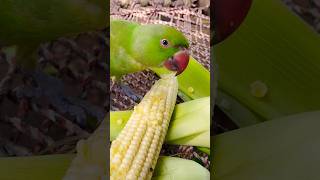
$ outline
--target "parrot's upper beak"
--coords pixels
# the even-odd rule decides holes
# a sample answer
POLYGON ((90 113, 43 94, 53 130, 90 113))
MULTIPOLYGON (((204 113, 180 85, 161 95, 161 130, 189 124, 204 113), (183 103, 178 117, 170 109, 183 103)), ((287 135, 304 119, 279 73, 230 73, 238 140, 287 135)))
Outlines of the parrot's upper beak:
POLYGON ((177 72, 176 75, 178 75, 182 73, 186 68, 188 64, 189 60, 189 54, 187 50, 181 50, 175 54, 174 55, 173 57, 164 62, 164 66, 169 70, 171 71, 175 71, 177 72))

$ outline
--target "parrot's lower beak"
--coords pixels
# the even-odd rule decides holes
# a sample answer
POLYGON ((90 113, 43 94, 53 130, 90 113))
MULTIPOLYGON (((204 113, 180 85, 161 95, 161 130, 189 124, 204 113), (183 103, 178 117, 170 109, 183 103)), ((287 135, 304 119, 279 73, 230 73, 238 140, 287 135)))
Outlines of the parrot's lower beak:
POLYGON ((186 68, 188 64, 189 60, 189 54, 187 50, 182 50, 178 52, 173 56, 173 57, 164 62, 164 66, 169 70, 171 71, 175 71, 177 72, 176 75, 178 75, 182 73, 186 68))

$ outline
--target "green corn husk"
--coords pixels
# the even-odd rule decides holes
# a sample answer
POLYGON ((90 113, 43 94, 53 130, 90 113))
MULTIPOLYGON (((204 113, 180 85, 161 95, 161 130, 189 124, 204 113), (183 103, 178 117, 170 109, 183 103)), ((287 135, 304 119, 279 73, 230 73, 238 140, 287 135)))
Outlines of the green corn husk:
POLYGON ((90 135, 90 137, 84 140, 79 140, 77 143, 76 150, 77 154, 70 165, 70 166, 62 180, 85 179, 102 179, 106 178, 107 174, 107 145, 107 119, 105 118, 100 124, 98 128, 90 135))
POLYGON ((263 121, 264 119, 253 112, 247 107, 242 104, 234 98, 229 95, 222 90, 218 90, 218 95, 216 99, 216 103, 220 108, 229 118, 233 120, 234 123, 240 127, 247 126, 259 123, 263 121))
MULTIPOLYGON (((61 180, 65 174, 75 155, 71 154, 64 155, 48 155, 44 156, 22 157, 18 157, 0 158, 0 179, 3 180, 61 180)), ((166 157, 165 156, 159 158, 155 171, 153 180, 166 180, 170 177, 174 177, 175 180, 184 179, 189 179, 186 177, 192 177, 192 179, 206 180, 209 179, 209 171, 197 163, 191 160, 181 159, 182 158, 166 157)))
POLYGON ((23 157, 6 157, 0 158, 0 179, 3 180, 61 180, 65 174, 75 155, 65 154, 67 155, 47 155, 43 156, 23 157))
POLYGON ((129 111, 110 111, 110 141, 111 141, 115 140, 117 136, 118 136, 121 131, 125 126, 131 115, 133 111, 131 110, 127 110, 129 111))
MULTIPOLYGON (((175 109, 173 113, 172 118, 165 141, 166 144, 170 144, 189 145, 210 148, 210 97, 205 97, 180 104, 176 105, 175 109)), ((111 141, 115 139, 125 125, 131 115, 132 111, 117 111, 113 112, 110 112, 110 139, 111 141)))
POLYGON ((199 164, 191 160, 181 159, 183 158, 167 157, 161 157, 158 161, 155 172, 154 172, 152 180, 170 180, 168 179, 177 180, 209 180, 210 178, 210 172, 199 164))
POLYGON ((198 150, 209 155, 210 155, 210 148, 202 147, 197 147, 198 150))
POLYGON ((319 157, 320 147, 320 133, 319 129, 320 125, 320 111, 316 111, 294 115, 273 120, 248 127, 236 130, 219 135, 214 138, 213 158, 214 170, 214 180, 275 180, 282 179, 287 180, 316 179, 320 179, 319 169, 320 155, 319 157))
POLYGON ((225 111, 231 118, 241 126, 245 126, 256 123, 256 120, 263 121, 298 113, 320 109, 320 85, 319 81, 320 73, 320 52, 319 54, 320 40, 319 35, 317 34, 292 12, 279 0, 254 0, 247 17, 244 22, 236 32, 223 42, 213 47, 216 60, 219 65, 219 92, 226 94, 238 101, 238 105, 233 105, 234 102, 226 100, 235 110, 225 111), (251 115, 251 120, 244 122, 243 119, 251 115), (254 84, 254 82, 261 82, 260 85, 254 84), (258 92, 251 92, 255 88, 258 92))
MULTIPOLYGON (((190 57, 189 63, 187 67, 183 73, 178 76, 179 88, 179 92, 180 90, 179 96, 186 101, 189 100, 210 96, 210 72, 196 60, 192 57, 190 57)), ((160 75, 167 71, 166 70, 162 68, 152 68, 152 70, 156 72, 159 76, 160 75)))

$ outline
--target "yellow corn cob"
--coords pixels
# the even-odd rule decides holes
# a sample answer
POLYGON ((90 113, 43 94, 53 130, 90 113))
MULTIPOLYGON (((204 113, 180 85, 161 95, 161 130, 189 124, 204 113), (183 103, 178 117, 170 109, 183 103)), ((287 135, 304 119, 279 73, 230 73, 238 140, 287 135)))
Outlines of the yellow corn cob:
POLYGON ((176 77, 172 74, 170 74, 157 81, 151 89, 145 96, 139 105, 136 106, 131 116, 126 125, 117 138, 112 142, 110 152, 110 180, 151 179, 163 143, 166 135, 172 113, 175 105, 178 88, 178 83, 176 77))

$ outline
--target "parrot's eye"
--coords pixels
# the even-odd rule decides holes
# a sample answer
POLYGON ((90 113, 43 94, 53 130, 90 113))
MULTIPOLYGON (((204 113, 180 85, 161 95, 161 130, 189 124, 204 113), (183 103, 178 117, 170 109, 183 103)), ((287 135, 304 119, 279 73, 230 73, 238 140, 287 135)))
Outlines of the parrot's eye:
POLYGON ((161 42, 161 46, 165 47, 165 48, 169 46, 169 41, 166 39, 162 39, 161 42))

